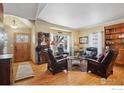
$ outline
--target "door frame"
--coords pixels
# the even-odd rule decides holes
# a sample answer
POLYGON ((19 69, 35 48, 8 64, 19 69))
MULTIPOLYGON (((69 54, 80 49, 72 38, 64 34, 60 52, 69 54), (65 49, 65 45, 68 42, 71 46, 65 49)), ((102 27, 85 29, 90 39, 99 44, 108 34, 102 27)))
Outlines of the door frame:
MULTIPOLYGON (((29 60, 28 61, 31 61, 31 32, 14 32, 14 35, 13 38, 15 38, 13 39, 13 44, 14 46, 13 46, 14 62, 19 62, 15 60, 15 50, 16 48, 15 48, 15 44, 16 44, 16 36, 17 34, 28 34, 29 35, 29 45, 30 45, 29 47, 30 47, 29 52, 30 55, 29 55, 29 60)), ((20 61, 19 61, 20 62, 20 61)))

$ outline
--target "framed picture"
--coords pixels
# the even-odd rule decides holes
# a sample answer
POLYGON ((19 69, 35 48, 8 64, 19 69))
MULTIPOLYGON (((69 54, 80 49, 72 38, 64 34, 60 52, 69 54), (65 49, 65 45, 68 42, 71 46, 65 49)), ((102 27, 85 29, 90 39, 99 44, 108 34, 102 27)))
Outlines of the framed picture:
POLYGON ((82 44, 88 44, 88 36, 83 36, 85 37, 80 37, 79 39, 79 43, 82 44))

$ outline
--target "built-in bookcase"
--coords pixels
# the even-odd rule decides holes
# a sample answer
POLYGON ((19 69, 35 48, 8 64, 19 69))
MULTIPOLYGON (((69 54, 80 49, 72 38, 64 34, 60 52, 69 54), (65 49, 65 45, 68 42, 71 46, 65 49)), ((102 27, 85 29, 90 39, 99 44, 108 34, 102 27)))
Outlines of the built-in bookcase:
POLYGON ((111 46, 109 47, 113 48, 117 50, 121 48, 121 49, 124 48, 124 23, 120 24, 118 24, 105 27, 105 45, 107 46, 111 46))
POLYGON ((110 48, 114 49, 118 51, 118 55, 116 61, 116 63, 123 64, 124 64, 124 23, 120 23, 122 24, 118 24, 105 27, 105 45, 110 47, 110 48))

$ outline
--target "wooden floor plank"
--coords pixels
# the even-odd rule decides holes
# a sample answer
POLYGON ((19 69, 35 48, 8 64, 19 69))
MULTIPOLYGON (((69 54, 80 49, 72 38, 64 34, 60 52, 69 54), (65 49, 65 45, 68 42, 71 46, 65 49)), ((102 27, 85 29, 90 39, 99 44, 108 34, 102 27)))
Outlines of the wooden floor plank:
MULTIPOLYGON (((14 82, 14 85, 124 85, 124 66, 120 66, 116 65, 114 67, 113 75, 109 76, 110 77, 106 80, 105 80, 98 76, 94 74, 90 73, 83 72, 79 71, 68 71, 67 73, 63 72, 58 73, 54 75, 53 75, 48 71, 47 70, 47 64, 38 65, 34 64, 31 62, 32 67, 35 74, 35 76, 36 77, 30 78, 16 82, 14 82)), ((14 72, 14 79, 15 79, 17 68, 19 63, 14 63, 14 68, 13 66, 14 72)))

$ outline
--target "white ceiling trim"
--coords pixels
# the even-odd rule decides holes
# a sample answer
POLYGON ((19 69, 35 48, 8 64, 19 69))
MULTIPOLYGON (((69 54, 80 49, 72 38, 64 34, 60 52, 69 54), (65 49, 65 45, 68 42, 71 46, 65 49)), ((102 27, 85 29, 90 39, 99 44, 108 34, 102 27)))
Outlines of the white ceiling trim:
POLYGON ((36 19, 37 19, 39 15, 42 11, 46 5, 47 4, 37 4, 37 8, 36 19))

